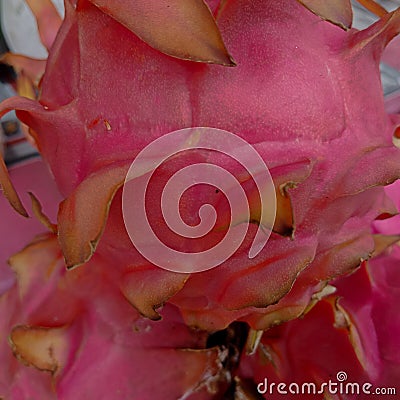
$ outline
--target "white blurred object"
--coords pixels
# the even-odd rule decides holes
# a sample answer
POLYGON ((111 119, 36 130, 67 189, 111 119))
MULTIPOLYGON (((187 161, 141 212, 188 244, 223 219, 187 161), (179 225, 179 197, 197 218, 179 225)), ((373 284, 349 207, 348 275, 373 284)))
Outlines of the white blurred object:
MULTIPOLYGON (((378 20, 378 17, 371 13, 367 10, 359 3, 355 0, 352 0, 352 3, 354 12, 353 27, 360 29, 364 29, 378 20)), ((383 6, 387 11, 393 11, 400 6, 400 0, 380 0, 376 1, 376 2, 383 6)))
MULTIPOLYGON (((25 55, 34 58, 43 59, 47 58, 47 51, 40 41, 36 21, 31 11, 24 0, 1 0, 0 7, 1 24, 5 40, 12 52, 25 55)), ((64 14, 64 4, 63 0, 51 0, 54 4, 62 17, 64 14)))

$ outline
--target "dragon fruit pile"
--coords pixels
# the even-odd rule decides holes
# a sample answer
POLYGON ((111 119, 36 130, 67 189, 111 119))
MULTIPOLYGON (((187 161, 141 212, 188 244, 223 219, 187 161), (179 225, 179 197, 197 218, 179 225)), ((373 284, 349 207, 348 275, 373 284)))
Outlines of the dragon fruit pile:
MULTIPOLYGON (((400 128, 400 116, 386 114, 378 65, 388 43, 400 32, 400 9, 389 13, 372 1, 359 1, 380 15, 379 21, 361 32, 351 28, 352 12, 350 1, 244 0, 171 0, 146 1, 108 0, 66 0, 62 24, 48 0, 27 1, 36 15, 41 38, 50 49, 46 63, 8 54, 5 60, 15 65, 20 96, 7 99, 0 106, 3 115, 13 109, 51 172, 51 178, 40 162, 35 168, 25 167, 23 179, 0 163, 0 184, 11 206, 21 215, 34 214, 44 225, 42 232, 26 230, 24 218, 2 203, 2 223, 18 236, 19 251, 8 260, 13 274, 0 273, 0 398, 6 400, 88 399, 173 400, 282 398, 283 393, 263 391, 266 377, 269 382, 309 382, 319 386, 345 372, 351 382, 370 382, 373 387, 395 388, 400 376, 400 320, 396 313, 400 293, 399 204, 400 150, 392 143, 400 128), (248 234, 235 254, 216 268, 197 273, 171 272, 151 264, 133 245, 125 228, 122 210, 122 189, 130 164, 147 145, 172 131, 194 127, 210 127, 233 132, 253 146, 267 164, 275 186, 276 217, 268 243, 254 259, 247 256, 257 227, 263 223, 254 184, 236 163, 229 164, 249 198, 250 217, 247 221, 233 220, 232 224, 249 223, 248 234), (31 187, 32 213, 27 206, 26 186, 31 187)), ((210 162, 224 166, 224 159, 202 149, 182 153, 154 172, 148 204, 155 226, 163 225, 158 203, 166 179, 189 163, 210 162)), ((200 244, 209 248, 229 228, 224 215, 226 205, 215 188, 199 186, 180 199, 182 219, 196 226, 200 206, 206 202, 222 215, 213 233, 200 244)), ((325 386, 318 394, 286 392, 286 398, 353 399, 355 393, 332 393, 325 386)), ((169 245, 187 253, 197 251, 197 243, 171 235, 169 245)), ((4 237, 2 246, 15 239, 4 237)))

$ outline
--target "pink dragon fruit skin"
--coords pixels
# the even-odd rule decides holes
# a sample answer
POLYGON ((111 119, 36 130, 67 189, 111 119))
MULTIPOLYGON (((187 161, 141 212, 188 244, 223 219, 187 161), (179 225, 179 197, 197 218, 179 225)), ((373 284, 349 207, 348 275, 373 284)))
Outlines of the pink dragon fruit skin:
MULTIPOLYGON (((395 309, 398 295, 398 246, 386 250, 349 277, 339 279, 334 284, 338 289, 335 295, 321 301, 303 318, 272 329, 265 333, 256 355, 244 357, 237 375, 230 377, 226 368, 227 351, 217 347, 205 349, 207 333, 191 330, 184 325, 177 309, 168 304, 162 311, 163 321, 154 322, 139 316, 120 293, 116 277, 119 272, 111 268, 96 254, 85 268, 66 271, 56 237, 52 234, 45 234, 38 237, 22 251, 11 258, 10 263, 17 277, 18 284, 0 299, 0 360, 2 367, 0 375, 0 393, 5 399, 22 400, 34 394, 40 399, 123 398, 144 399, 163 398, 216 399, 234 377, 236 393, 250 393, 251 386, 268 376, 269 382, 324 382, 343 369, 351 381, 358 382, 372 382, 374 386, 395 387, 399 370, 396 333, 399 327, 395 309), (274 364, 270 364, 268 357, 272 357, 274 364), (183 370, 186 379, 182 381, 183 370)), ((42 186, 48 189, 50 182, 43 170, 31 166, 22 177, 27 181, 31 173, 42 173, 42 186)), ((400 187, 397 183, 386 189, 396 203, 400 187)), ((18 189, 26 189, 26 184, 12 173, 18 189)), ((47 189, 46 210, 54 203, 47 189)), ((14 220, 15 225, 22 226, 26 222, 22 218, 14 220)), ((392 226, 395 217, 385 220, 385 225, 392 226)))
MULTIPOLYGON (((228 385, 229 373, 223 367, 229 353, 221 347, 206 347, 208 335, 205 331, 193 331, 184 324, 178 310, 171 305, 163 309, 163 321, 154 322, 140 316, 129 304, 119 290, 114 270, 109 268, 100 258, 94 257, 84 270, 66 271, 56 236, 52 233, 38 235, 32 242, 32 237, 43 231, 43 227, 35 217, 28 221, 16 213, 10 212, 6 199, 1 198, 0 207, 3 218, 0 228, 8 244, 0 246, 0 255, 2 262, 9 258, 11 275, 4 264, 0 266, 0 397, 6 400, 23 400, 34 397, 42 400, 103 398, 166 399, 189 398, 194 400, 209 399, 228 385), (153 373, 157 383, 150 379, 149 370, 153 373), (11 255, 28 243, 24 250, 11 255)), ((16 188, 26 199, 28 191, 34 190, 35 195, 41 198, 44 212, 54 219, 57 206, 61 198, 50 175, 42 161, 36 160, 10 169, 10 175, 16 188)))
MULTIPOLYGON (((210 330, 222 329, 236 319, 247 321, 254 329, 264 329, 302 314, 313 295, 323 289, 327 282, 355 268, 373 252, 374 246, 369 224, 381 215, 396 212, 380 186, 394 181, 400 174, 399 151, 393 146, 392 135, 398 124, 384 112, 378 64, 383 48, 400 30, 400 12, 389 13, 366 31, 345 31, 319 18, 294 1, 210 2, 224 42, 238 66, 232 67, 194 62, 171 57, 151 47, 111 17, 86 0, 66 1, 66 17, 50 53, 38 102, 16 97, 3 103, 3 111, 15 108, 20 119, 28 125, 66 200, 60 206, 58 217, 59 241, 68 266, 73 267, 88 262, 94 250, 115 269, 121 292, 143 314, 153 319, 159 318, 157 308, 168 300, 180 309, 187 323, 210 330), (193 126, 209 126, 232 131, 252 143, 268 164, 277 189, 278 213, 273 235, 263 252, 251 261, 247 256, 250 239, 245 241, 234 257, 214 270, 190 276, 164 271, 148 263, 133 247, 123 225, 120 189, 129 165, 143 147, 160 136, 178 129, 193 126)), ((189 220, 198 214, 194 199, 205 199, 219 210, 216 198, 199 189, 183 206, 189 220)), ((131 11, 129 3, 118 2, 128 16, 131 11)), ((192 158, 204 159, 204 154, 197 152, 192 158)), ((104 10, 113 16, 114 9, 104 10)))
POLYGON ((118 287, 109 282, 115 282, 114 271, 95 256, 85 269, 66 271, 57 240, 53 234, 40 235, 22 251, 10 259, 10 264, 17 276, 17 285, 0 298, 0 342, 1 352, 0 393, 7 400, 24 400, 33 395, 41 399, 107 399, 128 398, 145 400, 157 398, 172 399, 210 399, 227 385, 228 372, 223 369, 229 353, 218 347, 206 348, 207 333, 203 331, 193 331, 184 324, 177 309, 167 305, 163 310, 163 321, 156 322, 143 318, 133 309, 120 292, 118 287))
MULTIPOLYGON (((16 213, 9 212, 9 206, 5 197, 0 197, 0 206, 2 221, 0 228, 0 237, 5 238, 0 249, 0 294, 2 294, 7 288, 11 286, 14 280, 14 276, 11 272, 6 264, 6 260, 21 249, 31 240, 33 236, 43 231, 43 226, 35 217, 27 220, 16 213)), ((10 171, 11 178, 16 188, 25 201, 29 201, 29 197, 26 192, 32 192, 37 197, 41 199, 42 206, 51 219, 56 218, 57 209, 56 205, 60 202, 62 198, 57 190, 54 182, 50 176, 46 166, 43 161, 37 160, 33 160, 14 167, 10 171)))
MULTIPOLYGON (((399 299, 399 287, 400 281, 399 264, 400 258, 399 237, 400 227, 397 216, 384 221, 379 221, 378 235, 388 229, 397 228, 397 237, 385 236, 392 243, 350 276, 337 279, 333 284, 337 289, 335 293, 319 302, 305 317, 273 328, 264 334, 257 353, 242 359, 240 377, 242 381, 250 380, 254 383, 264 382, 265 377, 270 386, 271 382, 300 383, 311 382, 318 385, 331 379, 337 383, 336 376, 342 370, 348 375, 344 383, 358 382, 361 388, 363 383, 370 383, 374 386, 370 389, 372 394, 377 387, 395 390, 388 398, 396 398, 400 389, 398 383, 400 371, 399 345, 398 338, 400 326, 396 310, 399 299)), ((361 398, 362 394, 354 395, 350 392, 333 394, 327 398, 347 400, 361 398)), ((395 202, 400 200, 400 186, 397 181, 388 191, 395 202)), ((276 392, 272 395, 264 394, 267 399, 279 399, 282 395, 276 392)), ((304 398, 317 399, 315 394, 301 396, 304 398)), ((364 395, 376 399, 383 395, 364 395)), ((265 386, 259 388, 264 391, 265 386)))

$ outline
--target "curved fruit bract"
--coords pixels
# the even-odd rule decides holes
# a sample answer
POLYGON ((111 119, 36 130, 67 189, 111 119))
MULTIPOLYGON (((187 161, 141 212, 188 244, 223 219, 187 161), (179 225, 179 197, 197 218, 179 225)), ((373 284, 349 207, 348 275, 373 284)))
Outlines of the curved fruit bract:
MULTIPOLYGON (((243 358, 241 364, 240 381, 255 388, 259 385, 259 391, 263 393, 265 398, 277 399, 283 396, 276 389, 276 384, 284 383, 288 396, 302 394, 302 398, 308 399, 322 398, 324 395, 347 400, 387 393, 394 398, 398 392, 398 378, 400 371, 397 339, 400 325, 394 309, 399 300, 400 225, 397 216, 376 223, 376 241, 380 249, 371 260, 364 263, 361 268, 349 277, 340 278, 333 282, 336 291, 319 302, 305 317, 274 328, 265 333, 255 354, 243 358), (397 226, 397 235, 382 235, 386 231, 392 229, 397 226), (328 388, 329 381, 334 383, 328 388)), ((397 204, 400 199, 400 186, 397 182, 386 190, 397 204)))
POLYGON ((16 285, 0 298, 0 341, 2 370, 0 374, 0 393, 5 399, 22 400, 33 394, 43 399, 56 399, 119 398, 146 399, 163 398, 172 400, 180 398, 209 399, 226 386, 228 376, 224 368, 229 353, 218 347, 207 347, 207 332, 193 331, 184 324, 176 308, 167 305, 163 311, 164 320, 155 322, 142 317, 133 309, 120 292, 118 287, 109 283, 115 281, 114 271, 96 257, 88 264, 88 268, 66 271, 57 240, 53 234, 45 234, 38 237, 20 252, 10 259, 10 264, 17 277, 16 285))

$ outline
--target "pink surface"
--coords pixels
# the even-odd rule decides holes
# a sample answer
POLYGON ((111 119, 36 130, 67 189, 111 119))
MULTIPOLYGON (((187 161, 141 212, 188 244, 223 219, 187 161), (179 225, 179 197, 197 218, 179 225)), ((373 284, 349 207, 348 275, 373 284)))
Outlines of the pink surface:
POLYGON ((30 204, 30 199, 27 192, 31 191, 40 201, 43 207, 44 212, 49 216, 52 221, 56 221, 56 215, 61 197, 49 172, 43 161, 36 159, 12 168, 10 172, 11 178, 27 209, 30 214, 31 218, 26 219, 15 212, 4 197, 0 195, 0 235, 1 239, 0 246, 0 295, 12 284, 14 275, 10 270, 7 264, 8 258, 28 244, 35 235, 44 231, 47 229, 32 215, 30 204))
MULTIPOLYGON (((157 318, 154 308, 168 300, 180 308, 188 324, 212 330, 221 329, 240 317, 258 330, 296 317, 305 309, 313 293, 321 289, 322 283, 352 270, 374 250, 370 224, 382 213, 391 213, 382 186, 400 177, 400 151, 392 145, 392 136, 400 122, 389 118, 385 110, 378 65, 384 47, 400 29, 400 12, 389 15, 364 31, 344 31, 312 14, 296 1, 261 1, 211 2, 218 9, 217 20, 224 42, 238 65, 232 68, 185 61, 170 57, 152 48, 130 31, 86 0, 80 0, 76 8, 66 1, 66 16, 49 56, 39 101, 13 97, 3 103, 3 110, 15 108, 19 117, 33 129, 43 157, 49 163, 59 187, 67 198, 58 216, 60 241, 65 258, 70 266, 82 264, 90 258, 93 248, 120 272, 124 295, 146 316, 157 318), (153 140, 171 131, 191 126, 210 126, 232 131, 255 146, 269 167, 274 181, 290 198, 293 218, 279 217, 283 226, 256 258, 249 260, 247 254, 251 234, 233 258, 215 269, 188 277, 164 271, 148 262, 136 251, 126 233, 121 214, 121 195, 117 190, 125 178, 124 172, 141 149, 153 140), (294 241, 287 238, 294 230, 294 241), (108 216, 108 203, 113 202, 108 216)), ((182 201, 182 219, 190 221, 197 216, 199 200, 205 200, 221 210, 215 191, 196 189, 182 201)), ((171 171, 167 166, 155 174, 160 180, 155 182, 149 203, 155 225, 163 225, 157 202, 163 180, 171 171)), ((197 244, 179 237, 171 239, 171 245, 192 253, 197 244)), ((216 156, 194 151, 189 160, 217 162, 216 156)), ((181 156, 174 161, 178 169, 186 159, 181 156)), ((129 13, 133 3, 120 1, 129 13)), ((257 220, 257 203, 250 209, 257 220)))

